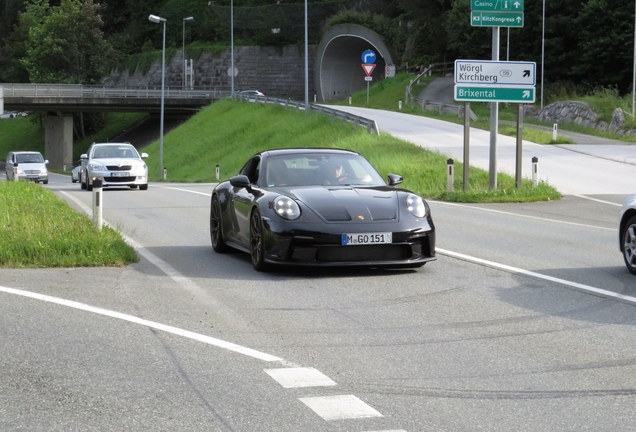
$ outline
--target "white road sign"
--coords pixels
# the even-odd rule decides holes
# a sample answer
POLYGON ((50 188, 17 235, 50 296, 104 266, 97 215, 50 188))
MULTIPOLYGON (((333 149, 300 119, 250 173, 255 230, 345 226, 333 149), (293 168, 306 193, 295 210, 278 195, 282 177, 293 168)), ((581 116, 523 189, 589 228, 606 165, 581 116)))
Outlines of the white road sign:
POLYGON ((530 62, 483 61, 476 60, 455 60, 455 84, 518 85, 536 86, 536 62, 530 62))

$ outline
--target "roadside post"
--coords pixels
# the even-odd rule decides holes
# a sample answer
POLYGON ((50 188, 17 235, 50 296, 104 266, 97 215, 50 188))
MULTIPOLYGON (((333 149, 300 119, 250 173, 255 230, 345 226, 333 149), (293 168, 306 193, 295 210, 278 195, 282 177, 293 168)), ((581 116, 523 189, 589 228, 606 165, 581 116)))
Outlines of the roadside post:
POLYGON ((553 125, 553 133, 552 138, 555 143, 557 139, 557 133, 558 125, 559 124, 555 123, 553 125))
POLYGON ((537 157, 533 157, 532 160, 532 182, 534 187, 538 186, 537 185, 537 175, 538 163, 538 159, 537 157))
POLYGON ((220 168, 218 163, 216 166, 216 180, 219 180, 220 176, 220 168))
POLYGON ((454 192, 454 160, 452 159, 448 159, 447 162, 447 191, 450 192, 454 192))
POLYGON ((164 168, 163 171, 163 180, 167 180, 167 168, 164 168))
POLYGON ((463 160, 463 188, 464 192, 467 192, 469 188, 469 151, 470 129, 470 102, 464 102, 464 137, 463 160))
POLYGON ((18 175, 18 163, 16 162, 14 162, 13 167, 13 179, 14 181, 18 181, 19 180, 18 175))
POLYGON ((102 208, 102 194, 103 182, 102 178, 96 177, 93 180, 93 223, 101 232, 102 226, 102 215, 103 217, 102 208))
POLYGON ((517 189, 522 189, 522 140, 523 118, 523 104, 518 104, 517 121, 516 148, 516 171, 515 175, 516 179, 516 185, 517 189))

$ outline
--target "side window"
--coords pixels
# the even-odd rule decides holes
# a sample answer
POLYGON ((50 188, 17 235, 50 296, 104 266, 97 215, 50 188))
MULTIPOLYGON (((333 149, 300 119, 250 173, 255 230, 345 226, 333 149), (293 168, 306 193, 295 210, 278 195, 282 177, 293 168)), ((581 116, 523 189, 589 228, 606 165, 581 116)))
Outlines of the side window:
POLYGON ((258 182, 260 170, 260 157, 253 157, 249 162, 244 165, 239 174, 246 175, 249 179, 252 184, 257 184, 258 182))

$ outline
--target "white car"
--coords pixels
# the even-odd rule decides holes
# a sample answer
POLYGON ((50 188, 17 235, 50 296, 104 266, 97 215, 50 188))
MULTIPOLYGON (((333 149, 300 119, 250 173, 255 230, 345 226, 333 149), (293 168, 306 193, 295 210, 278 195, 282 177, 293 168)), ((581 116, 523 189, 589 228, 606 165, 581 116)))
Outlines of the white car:
POLYGON ((27 180, 39 183, 48 184, 48 170, 46 166, 50 161, 44 159, 41 153, 36 151, 10 151, 7 156, 5 165, 6 169, 6 178, 9 180, 15 180, 14 168, 17 174, 17 180, 27 180))
POLYGON ((71 179, 72 183, 76 183, 80 181, 81 163, 79 163, 72 169, 71 174, 71 179))
POLYGON ((91 191, 93 187, 93 178, 102 178, 102 187, 123 187, 138 188, 142 190, 148 190, 148 166, 142 159, 148 157, 148 153, 139 153, 133 145, 127 143, 93 143, 85 154, 80 155, 81 166, 80 175, 81 188, 91 191))
POLYGON ((623 203, 619 225, 619 248, 622 253, 627 268, 632 274, 636 274, 636 195, 632 195, 623 203))

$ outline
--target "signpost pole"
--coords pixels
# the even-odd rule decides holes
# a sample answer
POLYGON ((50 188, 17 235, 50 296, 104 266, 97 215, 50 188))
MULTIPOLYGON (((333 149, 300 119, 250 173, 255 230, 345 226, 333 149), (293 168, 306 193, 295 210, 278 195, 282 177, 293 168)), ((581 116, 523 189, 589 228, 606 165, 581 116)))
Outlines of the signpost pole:
MULTIPOLYGON (((497 144, 498 122, 498 111, 499 107, 498 102, 491 102, 490 119, 490 146, 489 169, 489 189, 497 189, 497 144)), ((492 36, 492 61, 499 61, 499 43, 500 27, 493 27, 492 36)))
POLYGON ((516 148, 516 185, 517 189, 522 189, 522 140, 523 118, 523 104, 518 104, 517 123, 516 148))
POLYGON ((470 126, 470 102, 464 102, 464 142, 463 165, 463 188, 464 192, 467 192, 469 187, 469 148, 470 126))

